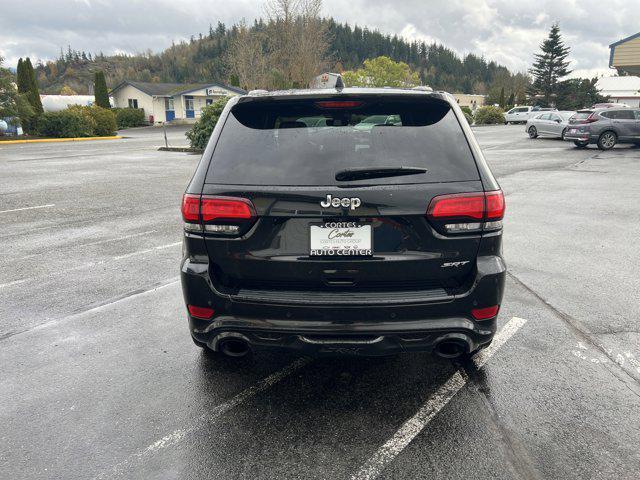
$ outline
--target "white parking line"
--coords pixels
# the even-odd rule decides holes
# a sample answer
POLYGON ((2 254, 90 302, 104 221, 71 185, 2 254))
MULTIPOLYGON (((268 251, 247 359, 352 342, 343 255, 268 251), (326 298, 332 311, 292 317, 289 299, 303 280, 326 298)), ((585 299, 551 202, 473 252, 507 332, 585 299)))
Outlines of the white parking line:
POLYGON ((271 374, 244 390, 227 401, 217 406, 207 413, 200 416, 188 427, 176 430, 164 436, 138 452, 132 455, 126 460, 116 465, 111 469, 96 476, 94 480, 105 478, 109 478, 122 473, 136 461, 141 460, 154 453, 179 443, 189 434, 203 428, 231 410, 258 394, 266 390, 309 363, 311 358, 300 358, 283 368, 271 374))
POLYGON ((55 206, 55 204, 47 204, 45 205, 18 208, 0 211, 0 214, 5 213, 21 211, 36 209, 49 208, 55 206))
MULTIPOLYGON (((463 370, 458 370, 427 400, 414 416, 407 420, 393 436, 375 452, 373 456, 363 465, 357 473, 352 476, 350 480, 369 480, 377 478, 388 464, 393 461, 449 402, 467 383, 468 378, 463 370)), ((514 317, 496 334, 491 345, 476 356, 473 361, 480 369, 503 344, 510 338, 526 323, 525 319, 514 317)))
MULTIPOLYGON (((70 272, 105 264, 106 262, 116 261, 136 256, 177 246, 182 244, 182 242, 174 242, 176 243, 167 244, 125 254, 112 257, 108 259, 88 263, 69 268, 70 269, 59 270, 46 276, 48 278, 70 272)), ((42 278, 40 275, 35 277, 30 277, 12 281, 0 285, 0 289, 17 285, 42 278)))

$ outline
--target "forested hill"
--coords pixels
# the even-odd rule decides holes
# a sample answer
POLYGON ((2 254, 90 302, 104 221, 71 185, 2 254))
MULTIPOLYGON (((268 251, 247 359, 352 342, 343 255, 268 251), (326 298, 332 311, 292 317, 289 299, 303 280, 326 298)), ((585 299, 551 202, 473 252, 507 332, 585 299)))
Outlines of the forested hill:
MULTIPOLYGON (((214 27, 210 27, 209 32, 172 46, 160 53, 149 52, 136 55, 120 55, 108 56, 77 51, 69 47, 57 60, 38 65, 36 73, 42 93, 59 93, 66 85, 65 92, 73 91, 79 94, 91 93, 94 72, 102 69, 105 73, 110 88, 123 79, 143 81, 174 82, 197 82, 216 81, 233 85, 235 80, 228 75, 226 67, 227 52, 231 40, 238 31, 237 26, 227 27, 220 22, 214 27)), ((406 41, 397 36, 386 35, 374 30, 337 23, 331 19, 327 19, 330 43, 328 69, 334 71, 348 70, 360 67, 365 59, 385 55, 397 61, 405 62, 418 72, 423 83, 434 88, 453 92, 486 93, 498 82, 503 86, 507 83, 517 90, 525 78, 521 75, 513 75, 504 67, 475 55, 471 54, 461 58, 453 51, 441 45, 406 41)), ((261 21, 256 21, 252 29, 263 29, 266 25, 261 21)))

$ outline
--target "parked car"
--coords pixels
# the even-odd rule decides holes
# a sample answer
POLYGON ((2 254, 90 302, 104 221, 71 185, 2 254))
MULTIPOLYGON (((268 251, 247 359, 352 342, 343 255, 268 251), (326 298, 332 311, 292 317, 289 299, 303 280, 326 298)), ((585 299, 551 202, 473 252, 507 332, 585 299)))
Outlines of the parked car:
POLYGON ((505 120, 505 124, 516 123, 525 123, 528 119, 533 108, 532 106, 518 106, 511 109, 504 114, 505 120))
POLYGON ((569 120, 576 112, 570 111, 544 111, 546 112, 534 114, 527 122, 525 129, 530 138, 534 139, 541 135, 544 136, 550 136, 564 139, 569 120))
POLYGON ((550 111, 557 111, 553 108, 534 106, 518 106, 511 109, 505 113, 505 124, 516 123, 526 123, 529 118, 539 112, 550 111))
POLYGON ((593 105, 592 109, 609 108, 630 108, 629 105, 622 103, 600 103, 593 105))
POLYGON ((240 356, 261 348, 324 354, 384 355, 412 351, 426 351, 447 358, 470 355, 492 342, 503 294, 506 270, 501 251, 504 197, 459 106, 449 94, 415 90, 346 88, 321 91, 264 92, 233 97, 227 104, 183 198, 184 242, 181 277, 191 335, 196 345, 216 354, 240 356))
POLYGON ((574 142, 577 147, 583 148, 590 144, 596 144, 600 150, 609 150, 619 143, 631 143, 640 144, 640 110, 624 107, 620 108, 591 109, 578 111, 570 120, 565 136, 565 140, 574 142))
POLYGON ((537 112, 553 111, 557 111, 557 109, 556 108, 548 107, 544 107, 534 106, 531 111, 532 113, 537 112))

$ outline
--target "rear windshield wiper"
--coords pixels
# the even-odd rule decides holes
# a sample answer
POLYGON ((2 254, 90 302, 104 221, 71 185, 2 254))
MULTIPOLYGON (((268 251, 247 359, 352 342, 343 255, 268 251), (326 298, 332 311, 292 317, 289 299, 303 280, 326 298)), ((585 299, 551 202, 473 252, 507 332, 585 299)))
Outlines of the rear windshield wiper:
POLYGON ((379 178, 387 177, 411 175, 426 173, 428 169, 417 167, 404 166, 396 167, 371 167, 349 168, 336 172, 335 177, 336 181, 344 181, 379 178))

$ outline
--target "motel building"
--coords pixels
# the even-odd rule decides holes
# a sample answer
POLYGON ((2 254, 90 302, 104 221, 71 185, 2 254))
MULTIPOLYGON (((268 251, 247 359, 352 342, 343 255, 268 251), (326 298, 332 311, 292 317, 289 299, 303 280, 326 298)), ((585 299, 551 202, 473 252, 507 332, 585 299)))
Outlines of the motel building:
POLYGON ((110 95, 113 99, 113 105, 117 108, 136 108, 144 110, 146 118, 150 124, 175 121, 189 123, 198 119, 201 115, 203 107, 210 105, 220 98, 227 96, 234 96, 247 93, 239 88, 212 83, 208 84, 192 84, 158 83, 127 81, 123 81, 111 90, 110 95))

